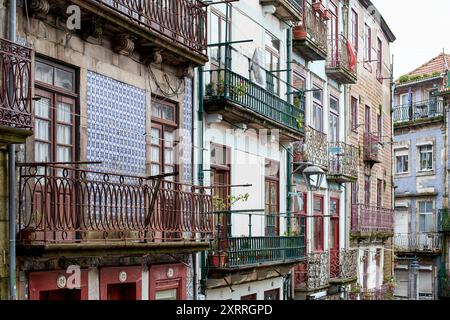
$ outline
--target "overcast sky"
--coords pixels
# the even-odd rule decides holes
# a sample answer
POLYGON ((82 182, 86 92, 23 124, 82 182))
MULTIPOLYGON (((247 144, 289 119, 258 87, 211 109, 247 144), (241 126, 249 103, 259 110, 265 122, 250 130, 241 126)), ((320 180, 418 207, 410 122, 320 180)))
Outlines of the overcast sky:
POLYGON ((444 48, 446 53, 450 54, 450 0, 372 0, 373 3, 381 13, 395 35, 397 39, 392 45, 391 52, 394 56, 394 77, 397 78, 402 75, 411 71, 439 54, 444 48))

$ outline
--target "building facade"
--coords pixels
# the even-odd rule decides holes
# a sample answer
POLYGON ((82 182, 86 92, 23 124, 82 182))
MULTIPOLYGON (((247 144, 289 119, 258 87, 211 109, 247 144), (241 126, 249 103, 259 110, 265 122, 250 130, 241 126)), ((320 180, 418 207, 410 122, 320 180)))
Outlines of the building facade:
POLYGON ((395 295, 400 298, 419 299, 437 299, 439 292, 438 278, 441 266, 442 237, 439 231, 439 212, 448 206, 446 181, 447 173, 447 124, 445 117, 444 101, 437 93, 446 86, 448 67, 450 56, 441 54, 401 78, 397 82, 395 90, 393 114, 394 128, 395 194, 395 233, 394 242, 396 255, 395 264, 395 272, 397 285, 395 295))

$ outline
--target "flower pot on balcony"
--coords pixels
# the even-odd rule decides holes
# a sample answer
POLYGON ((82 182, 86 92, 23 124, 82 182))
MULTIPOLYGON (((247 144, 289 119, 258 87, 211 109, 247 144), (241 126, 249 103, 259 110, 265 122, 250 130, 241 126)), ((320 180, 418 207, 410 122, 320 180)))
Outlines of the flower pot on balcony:
POLYGON ((325 7, 320 0, 315 2, 312 5, 314 11, 317 12, 322 15, 325 10, 325 7))
POLYGON ((293 28, 293 38, 296 39, 302 39, 306 38, 307 34, 306 28, 302 26, 298 26, 293 28))
POLYGON ((217 268, 225 266, 226 260, 227 262, 227 257, 224 255, 213 254, 210 259, 210 263, 211 267, 213 267, 217 268))
POLYGON ((327 21, 331 19, 331 13, 327 8, 326 11, 325 9, 321 15, 322 20, 327 21))

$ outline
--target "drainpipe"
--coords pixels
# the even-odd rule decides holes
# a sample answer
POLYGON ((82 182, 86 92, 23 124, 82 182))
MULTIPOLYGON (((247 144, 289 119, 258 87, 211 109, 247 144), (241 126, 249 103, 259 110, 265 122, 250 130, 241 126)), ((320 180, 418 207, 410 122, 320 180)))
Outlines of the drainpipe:
MULTIPOLYGON (((16 244, 15 240, 16 234, 16 210, 15 195, 16 187, 15 170, 16 172, 15 163, 15 151, 16 149, 14 144, 10 144, 8 147, 8 190, 9 234, 9 286, 10 300, 16 300, 16 244)), ((8 37, 11 42, 16 42, 16 0, 10 0, 8 8, 8 37)), ((8 89, 13 90, 13 87, 8 89)))
MULTIPOLYGON (((287 231, 290 235, 291 226, 291 222, 290 218, 291 214, 291 198, 290 194, 292 182, 292 175, 291 171, 292 165, 292 156, 293 148, 289 147, 287 150, 287 168, 286 191, 286 197, 287 197, 286 201, 287 223, 287 231)), ((287 97, 289 102, 292 101, 291 92, 292 94, 291 85, 292 81, 291 64, 292 56, 291 52, 292 48, 292 27, 287 29, 287 58, 286 56, 287 62, 287 97)))

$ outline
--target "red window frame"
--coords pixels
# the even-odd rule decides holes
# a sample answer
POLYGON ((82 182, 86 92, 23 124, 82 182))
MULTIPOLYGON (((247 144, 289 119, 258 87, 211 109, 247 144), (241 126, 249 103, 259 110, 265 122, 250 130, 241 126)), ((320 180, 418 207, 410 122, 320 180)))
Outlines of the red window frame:
POLYGON ((313 232, 313 240, 314 238, 313 248, 312 248, 314 252, 323 252, 324 248, 324 196, 320 195, 315 195, 313 199, 313 221, 314 225, 313 232), (315 204, 315 200, 319 200, 321 204, 321 210, 316 212, 315 204))
POLYGON ((382 61, 383 47, 381 39, 378 36, 377 41, 377 69, 376 73, 377 79, 381 84, 383 80, 382 71, 382 61))
MULTIPOLYGON (((280 167, 280 163, 277 161, 266 159, 265 162, 265 168, 266 170, 268 165, 271 168, 278 168, 277 172, 275 175, 265 172, 265 210, 266 214, 276 214, 274 223, 275 231, 274 229, 275 236, 279 235, 280 223, 279 219, 280 197, 280 173, 279 171, 280 167), (270 195, 271 195, 270 191, 275 190, 275 200, 273 203, 270 195)), ((271 236, 268 227, 268 221, 266 216, 266 221, 265 232, 266 236, 271 236)))
POLYGON ((383 197, 382 198, 383 188, 383 181, 381 179, 377 179, 377 207, 381 208, 382 207, 382 203, 383 197))
POLYGON ((307 252, 308 248, 307 247, 307 232, 308 224, 307 211, 308 207, 307 198, 308 198, 307 193, 303 193, 301 194, 303 205, 301 208, 295 208, 298 210, 295 210, 297 215, 298 222, 300 234, 302 234, 302 230, 303 231, 305 252, 307 252))
POLYGON ((364 65, 366 69, 370 72, 372 72, 371 62, 372 40, 372 31, 368 24, 366 23, 365 22, 364 39, 364 65))
POLYGON ((358 99, 355 97, 351 96, 351 127, 352 131, 357 131, 358 123, 358 99))
POLYGON ((370 205, 371 193, 371 177, 367 175, 365 175, 364 185, 365 197, 364 195, 365 203, 366 205, 370 205))
POLYGON ((330 212, 331 217, 330 218, 330 232, 332 227, 333 228, 334 228, 335 235, 334 244, 333 242, 331 246, 330 244, 330 249, 339 250, 340 242, 339 236, 340 234, 339 230, 340 226, 339 227, 340 211, 340 199, 331 197, 330 200, 330 206, 332 202, 336 203, 336 214, 331 216, 331 209, 330 212))

